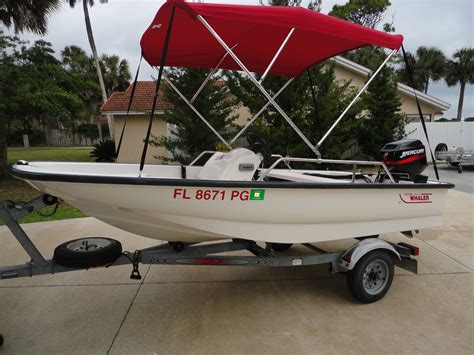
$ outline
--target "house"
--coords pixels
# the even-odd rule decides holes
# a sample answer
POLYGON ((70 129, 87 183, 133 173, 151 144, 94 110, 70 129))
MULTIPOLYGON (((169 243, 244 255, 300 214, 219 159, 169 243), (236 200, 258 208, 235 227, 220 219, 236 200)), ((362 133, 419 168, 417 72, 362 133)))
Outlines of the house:
MULTIPOLYGON (((137 84, 118 160, 120 162, 139 162, 143 146, 143 140, 146 134, 155 91, 155 83, 151 81, 139 81, 137 84)), ((115 126, 115 135, 117 144, 123 128, 132 89, 131 84, 125 92, 114 92, 101 108, 102 114, 110 114, 114 116, 115 126)), ((360 89, 365 83, 371 73, 369 69, 341 57, 336 57, 333 59, 336 79, 350 81, 351 85, 360 89)), ((416 91, 425 120, 433 121, 435 116, 441 115, 450 108, 450 104, 432 96, 416 91)), ((158 120, 154 121, 151 134, 155 136, 170 136, 172 127, 163 119, 159 119, 168 110, 173 109, 172 105, 164 101, 164 94, 160 90, 157 102, 155 116, 158 120)), ((418 119, 418 110, 413 89, 406 85, 398 83, 398 94, 401 99, 401 112, 414 121, 418 119)), ((165 148, 148 147, 146 163, 159 163, 155 156, 169 156, 165 148)), ((236 123, 242 125, 252 116, 246 107, 237 107, 239 118, 236 123)))
MULTIPOLYGON (((335 65, 334 68, 336 79, 350 81, 352 86, 359 88, 362 88, 368 77, 372 72, 371 70, 347 59, 339 56, 338 56, 333 59, 335 65)), ((421 92, 416 89, 416 95, 418 98, 425 120, 430 122, 434 121, 435 117, 443 114, 443 112, 449 110, 450 104, 430 95, 421 92)), ((397 90, 401 100, 401 112, 407 117, 408 121, 420 121, 413 88, 401 83, 397 83, 397 90)))

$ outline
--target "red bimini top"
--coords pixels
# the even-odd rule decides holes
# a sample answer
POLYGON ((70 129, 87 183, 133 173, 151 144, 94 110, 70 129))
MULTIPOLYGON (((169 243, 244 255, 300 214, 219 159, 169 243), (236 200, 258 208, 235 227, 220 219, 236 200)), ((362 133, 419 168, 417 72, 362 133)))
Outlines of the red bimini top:
MULTIPOLYGON (((159 10, 153 21, 142 37, 141 42, 142 54, 151 66, 159 66, 165 38, 173 6, 176 6, 165 66, 201 68, 215 68, 226 52, 220 44, 197 18, 199 14, 207 21, 251 72, 263 73, 275 55, 291 29, 295 29, 291 37, 271 69, 269 74, 291 77, 296 77, 309 67, 342 53, 368 45, 373 45, 399 50, 404 36, 390 34, 365 27, 307 9, 298 7, 253 6, 197 3, 187 3, 182 0, 168 0, 159 10)), ((218 67, 222 69, 241 70, 231 57, 227 56, 218 67)))

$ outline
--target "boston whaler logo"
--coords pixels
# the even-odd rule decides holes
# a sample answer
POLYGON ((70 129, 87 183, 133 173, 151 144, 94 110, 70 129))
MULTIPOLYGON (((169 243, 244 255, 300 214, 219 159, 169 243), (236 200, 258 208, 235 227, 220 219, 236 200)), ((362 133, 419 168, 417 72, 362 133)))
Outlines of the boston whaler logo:
POLYGON ((403 194, 399 194, 400 199, 403 203, 408 204, 432 203, 432 193, 405 193, 403 194))
POLYGON ((414 155, 421 154, 425 152, 424 148, 421 148, 421 149, 406 151, 402 152, 400 159, 404 158, 408 156, 414 155))

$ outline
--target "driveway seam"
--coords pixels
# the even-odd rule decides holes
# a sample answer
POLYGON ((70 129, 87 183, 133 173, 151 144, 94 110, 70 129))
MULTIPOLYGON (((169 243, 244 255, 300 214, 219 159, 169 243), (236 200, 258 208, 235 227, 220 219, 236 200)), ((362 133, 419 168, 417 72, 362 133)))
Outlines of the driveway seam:
POLYGON ((431 244, 430 243, 426 241, 425 243, 427 244, 434 249, 440 253, 446 256, 452 260, 463 266, 472 271, 474 271, 474 269, 470 267, 462 262, 456 259, 450 255, 445 252, 444 252, 431 244))
POLYGON ((143 286, 145 280, 151 268, 151 265, 149 265, 142 280, 139 285, 135 294, 129 306, 115 335, 107 351, 107 354, 110 354, 110 352, 117 338, 119 333, 125 322, 130 311, 133 306, 142 286, 143 286))

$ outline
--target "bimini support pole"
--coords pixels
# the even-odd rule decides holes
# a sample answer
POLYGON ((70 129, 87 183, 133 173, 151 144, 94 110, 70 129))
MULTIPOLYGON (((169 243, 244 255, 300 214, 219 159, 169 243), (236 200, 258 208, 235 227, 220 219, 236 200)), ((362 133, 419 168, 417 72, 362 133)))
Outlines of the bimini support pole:
MULTIPOLYGON (((247 130, 249 126, 253 124, 258 117, 264 112, 271 103, 272 102, 268 101, 267 102, 260 110, 257 114, 255 114, 253 118, 249 121, 247 123, 236 135, 230 142, 230 144, 232 144, 247 130)), ((294 78, 290 78, 280 89, 273 97, 274 100, 285 90, 287 86, 293 82, 294 78)))
POLYGON ((284 48, 292 35, 295 29, 296 28, 292 28, 289 32, 285 39, 278 50, 273 58, 265 71, 259 81, 260 84, 264 81, 267 75, 271 69, 284 48))
POLYGON ((179 90, 171 81, 165 74, 163 74, 163 78, 170 86, 181 98, 196 114, 212 131, 229 149, 232 149, 232 146, 217 132, 214 128, 201 114, 194 106, 179 90))
MULTIPOLYGON (((218 69, 220 65, 228 55, 228 53, 226 52, 214 68, 207 76, 206 78, 193 96, 189 101, 192 105, 206 85, 210 79, 216 72, 218 69)), ((232 48, 233 49, 239 44, 235 44, 232 48)))
POLYGON ((165 64, 166 64, 166 59, 169 42, 172 28, 175 12, 176 7, 173 6, 167 30, 162 52, 161 56, 160 65, 158 76, 156 84, 155 93, 153 100, 149 122, 143 148, 140 162, 139 177, 141 176, 145 163, 148 146, 154 117, 156 109, 157 99, 158 99, 160 86, 165 64))
POLYGON ((390 59, 398 50, 394 49, 390 53, 384 61, 375 72, 369 79, 363 87, 357 94, 346 108, 325 134, 316 145, 316 149, 318 149, 334 129, 353 105, 367 88, 373 80, 390 59))
POLYGON ((200 21, 213 36, 222 46, 229 54, 239 66, 249 77, 254 84, 262 93, 266 98, 283 117, 294 130, 315 154, 318 157, 320 157, 320 153, 317 149, 299 129, 291 119, 275 101, 271 96, 259 82, 255 78, 227 44, 201 15, 196 16, 200 21))
POLYGON ((403 45, 402 43, 402 52, 404 59, 406 68, 414 95, 416 100, 417 108, 420 119, 430 153, 432 160, 435 175, 438 181, 440 180, 439 173, 436 162, 436 159, 433 153, 431 146, 427 129, 426 125, 419 100, 416 92, 413 78, 413 73, 409 63, 409 61, 403 45))

